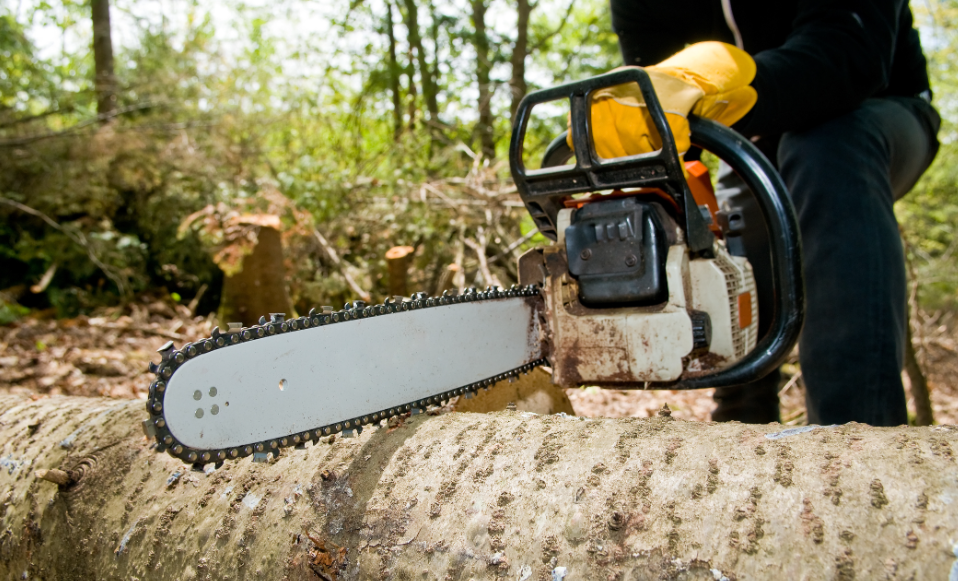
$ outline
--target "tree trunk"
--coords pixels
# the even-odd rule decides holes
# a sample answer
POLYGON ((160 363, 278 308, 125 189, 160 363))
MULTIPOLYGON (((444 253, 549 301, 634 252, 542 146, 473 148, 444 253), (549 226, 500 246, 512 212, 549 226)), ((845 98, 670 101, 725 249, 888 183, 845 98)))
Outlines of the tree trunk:
POLYGON ((95 90, 97 101, 97 114, 102 117, 101 122, 107 122, 107 116, 116 109, 116 81, 114 69, 114 61, 111 34, 110 11, 109 0, 91 0, 91 6, 93 30, 93 43, 95 74, 95 90))
POLYGON ((394 126, 394 141, 399 141, 402 133, 402 108, 400 86, 400 71, 397 57, 396 42, 393 21, 393 9, 392 2, 386 1, 387 13, 385 18, 386 30, 389 47, 389 58, 388 67, 389 83, 392 97, 394 126))
MULTIPOLYGON (((435 4, 432 0, 427 0, 427 6, 430 16, 429 36, 433 47, 433 57, 430 66, 430 74, 437 98, 442 84, 441 77, 439 68, 440 48, 439 40, 441 16, 437 11, 435 4)), ((438 103, 436 106, 437 123, 438 121, 438 103)))
POLYGON ((291 307, 286 289, 282 245, 279 231, 273 228, 263 226, 258 229, 257 243, 252 253, 243 258, 242 270, 235 275, 225 277, 218 317, 221 325, 224 329, 227 322, 242 322, 244 326, 254 325, 261 316, 268 316, 272 312, 291 314, 291 307))
POLYGON ((495 143, 493 129, 493 119, 491 107, 491 99, 492 95, 490 81, 489 41, 485 27, 486 0, 471 0, 473 14, 474 36, 473 42, 476 53, 476 71, 478 86, 478 107, 479 117, 476 127, 476 131, 480 139, 481 151, 487 159, 495 159, 495 143))
POLYGON ((416 126, 418 109, 417 98, 418 93, 415 78, 415 67, 413 51, 411 46, 407 53, 407 65, 405 68, 405 72, 407 79, 408 95, 407 102, 408 130, 414 133, 416 126))
POLYGON ((671 419, 592 420, 518 412, 422 414, 349 438, 289 450, 270 463, 254 464, 249 457, 198 473, 164 453, 156 453, 137 425, 145 416, 142 401, 56 397, 35 401, 23 396, 2 396, 0 412, 0 578, 41 580, 306 579, 552 579, 567 571, 567 579, 946 579, 957 573, 958 485, 953 447, 958 431, 955 427, 877 429, 858 424, 818 429, 689 422, 671 419), (38 470, 61 470, 44 475, 62 486, 35 477, 38 470))
POLYGON ((430 124, 434 130, 438 125, 438 109, 436 84, 423 47, 418 18, 418 8, 414 0, 403 0, 405 7, 405 23, 407 30, 407 37, 411 48, 415 50, 424 98, 426 105, 430 124))
POLYGON ((904 360, 904 367, 908 377, 910 385, 909 390, 915 405, 915 424, 919 426, 926 426, 934 424, 934 419, 927 380, 921 368, 914 345, 911 321, 906 321, 906 336, 904 360))
POLYGON ((511 57, 511 65, 512 69, 510 82, 511 98, 511 122, 515 125, 515 116, 520 102, 527 92, 527 85, 525 79, 525 60, 528 54, 528 27, 531 8, 528 0, 517 0, 517 34, 511 57))

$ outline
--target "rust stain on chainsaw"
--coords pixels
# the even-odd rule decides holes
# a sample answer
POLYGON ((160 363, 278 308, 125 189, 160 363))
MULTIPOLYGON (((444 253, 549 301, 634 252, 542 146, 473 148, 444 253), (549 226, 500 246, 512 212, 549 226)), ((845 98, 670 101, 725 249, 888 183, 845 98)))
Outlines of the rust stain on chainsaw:
POLYGON ((696 364, 695 368, 687 367, 680 378, 683 380, 708 375, 722 369, 728 365, 728 358, 724 356, 710 352, 694 360, 696 364))

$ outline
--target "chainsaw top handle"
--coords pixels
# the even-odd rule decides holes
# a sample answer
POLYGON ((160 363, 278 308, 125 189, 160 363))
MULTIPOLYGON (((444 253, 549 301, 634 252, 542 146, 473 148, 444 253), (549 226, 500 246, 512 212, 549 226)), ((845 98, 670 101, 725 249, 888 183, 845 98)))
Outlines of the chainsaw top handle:
POLYGON ((511 139, 509 156, 512 175, 525 205, 541 233, 552 240, 557 240, 556 219, 563 200, 573 194, 615 189, 646 187, 659 188, 672 198, 681 210, 689 249, 694 253, 710 254, 714 239, 690 192, 684 176, 674 140, 648 74, 642 68, 632 67, 530 93, 520 102, 511 139), (662 143, 662 148, 656 152, 613 159, 602 159, 596 153, 592 136, 590 106, 592 94, 597 90, 627 83, 637 83, 662 143), (533 106, 563 99, 570 100, 572 144, 576 152, 575 165, 528 170, 522 162, 523 144, 533 106))
MULTIPOLYGON (((510 163, 513 176, 523 201, 543 234, 554 240, 556 236, 556 214, 569 195, 599 190, 638 187, 658 187, 674 198, 685 215, 687 239, 690 251, 702 253, 699 247, 706 242, 710 248, 715 240, 697 209, 682 172, 674 141, 647 74, 639 68, 630 68, 589 79, 531 93, 520 104, 510 146, 510 163), (662 142, 662 149, 655 153, 608 160, 597 157, 591 137, 589 106, 592 91, 627 82, 637 82, 662 142), (577 155, 575 165, 554 167, 567 161, 573 155, 566 142, 566 133, 555 139, 546 154, 542 170, 526 170, 522 163, 522 146, 533 105, 569 97, 572 104, 571 124, 572 140, 577 155)), ((763 217, 768 234, 771 258, 773 309, 769 330, 749 353, 729 367, 713 373, 652 386, 667 389, 692 389, 741 385, 765 376, 784 362, 797 340, 803 323, 805 307, 801 243, 796 215, 785 185, 773 165, 750 141, 731 129, 713 121, 690 116, 691 143, 719 157, 739 175, 754 195, 763 217)))

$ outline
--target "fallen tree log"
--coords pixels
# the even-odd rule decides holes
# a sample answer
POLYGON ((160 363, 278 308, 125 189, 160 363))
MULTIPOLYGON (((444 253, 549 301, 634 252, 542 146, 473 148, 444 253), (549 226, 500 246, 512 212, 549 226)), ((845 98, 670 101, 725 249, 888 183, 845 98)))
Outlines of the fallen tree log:
POLYGON ((564 579, 955 579, 958 532, 958 474, 953 449, 958 431, 955 427, 877 429, 858 424, 812 429, 688 422, 671 419, 593 420, 510 411, 485 415, 465 413, 421 414, 347 438, 286 451, 269 463, 253 464, 249 458, 198 473, 165 454, 157 454, 139 430, 143 402, 60 397, 36 401, 16 395, 0 398, 0 578, 33 580, 314 579, 564 579))

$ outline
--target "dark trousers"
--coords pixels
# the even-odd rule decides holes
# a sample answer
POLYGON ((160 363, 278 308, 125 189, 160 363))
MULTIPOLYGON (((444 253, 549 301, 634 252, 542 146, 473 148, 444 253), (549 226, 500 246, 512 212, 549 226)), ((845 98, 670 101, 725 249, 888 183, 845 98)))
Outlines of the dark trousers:
MULTIPOLYGON (((814 128, 783 134, 777 148, 777 165, 795 204, 802 236, 807 305, 805 322, 799 346, 809 423, 828 424, 855 421, 880 426, 908 423, 901 374, 907 319, 904 253, 892 204, 909 191, 934 158, 938 147, 936 136, 940 120, 934 109, 920 98, 871 98, 850 113, 824 122, 814 128)), ((716 390, 714 420, 762 423, 780 420, 777 394, 780 373, 776 372, 749 385, 716 390)), ((751 195, 730 171, 720 176, 719 202, 743 208, 747 225, 746 252, 754 268, 759 294, 760 321, 768 321, 770 275, 765 231, 748 225, 762 222, 751 195)))

